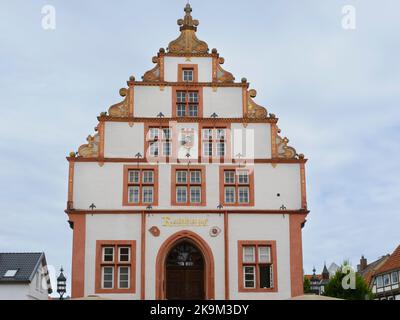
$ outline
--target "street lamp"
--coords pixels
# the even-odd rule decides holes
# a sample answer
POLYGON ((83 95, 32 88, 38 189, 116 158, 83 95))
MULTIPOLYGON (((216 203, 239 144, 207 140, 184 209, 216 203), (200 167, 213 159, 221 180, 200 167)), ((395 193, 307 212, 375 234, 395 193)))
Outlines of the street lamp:
POLYGON ((60 274, 57 279, 57 292, 60 296, 60 300, 63 300, 63 297, 66 292, 66 280, 67 280, 63 273, 63 269, 61 266, 60 273, 60 274))

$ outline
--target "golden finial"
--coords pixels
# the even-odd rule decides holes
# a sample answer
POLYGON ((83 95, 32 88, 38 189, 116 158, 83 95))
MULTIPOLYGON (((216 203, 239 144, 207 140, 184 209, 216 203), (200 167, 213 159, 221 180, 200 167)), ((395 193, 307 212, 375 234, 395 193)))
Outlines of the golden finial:
POLYGON ((171 42, 168 47, 169 53, 184 54, 203 54, 208 53, 209 49, 207 43, 198 39, 196 36, 197 26, 199 25, 199 21, 193 18, 191 14, 192 13, 192 9, 189 3, 187 3, 184 9, 185 15, 183 19, 179 19, 177 22, 180 27, 181 34, 179 38, 171 42))
POLYGON ((197 26, 199 25, 199 21, 195 19, 192 18, 191 13, 193 11, 190 5, 190 3, 187 3, 185 9, 184 8, 185 16, 183 19, 179 19, 177 23, 178 23, 179 26, 181 26, 180 31, 187 30, 192 30, 197 31, 197 26))

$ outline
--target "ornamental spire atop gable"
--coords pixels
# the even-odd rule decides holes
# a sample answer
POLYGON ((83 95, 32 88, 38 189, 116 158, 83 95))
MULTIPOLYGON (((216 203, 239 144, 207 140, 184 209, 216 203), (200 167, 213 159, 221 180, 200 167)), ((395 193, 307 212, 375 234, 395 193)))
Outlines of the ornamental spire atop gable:
POLYGON ((199 25, 199 21, 193 18, 191 14, 192 10, 189 2, 184 9, 185 15, 183 19, 179 19, 177 22, 180 28, 181 35, 175 40, 171 42, 168 47, 168 52, 176 54, 203 54, 208 53, 209 49, 207 43, 198 39, 196 35, 197 27, 199 25))

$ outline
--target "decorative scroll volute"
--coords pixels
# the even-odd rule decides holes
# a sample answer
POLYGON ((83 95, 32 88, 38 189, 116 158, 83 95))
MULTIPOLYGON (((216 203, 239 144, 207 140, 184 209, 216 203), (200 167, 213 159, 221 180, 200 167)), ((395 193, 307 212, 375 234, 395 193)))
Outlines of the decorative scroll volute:
POLYGON ((185 15, 183 19, 179 19, 177 23, 180 27, 181 35, 175 40, 171 42, 168 47, 169 53, 182 54, 205 54, 209 51, 207 43, 198 39, 196 35, 197 27, 199 25, 199 21, 192 18, 191 14, 192 10, 190 4, 187 4, 184 10, 185 11, 185 15))
POLYGON ((152 69, 146 72, 142 78, 144 82, 154 82, 161 81, 161 73, 160 58, 158 57, 153 57, 152 62, 156 64, 156 66, 152 69))
POLYGON ((235 77, 229 72, 225 70, 220 66, 223 65, 225 61, 224 58, 220 58, 218 59, 217 74, 217 81, 223 83, 233 83, 235 79, 235 77))
POLYGON ((99 133, 92 137, 90 134, 87 139, 88 144, 85 144, 80 147, 78 151, 79 155, 84 158, 95 158, 99 156, 99 148, 100 138, 99 133))
POLYGON ((248 101, 246 117, 248 118, 255 119, 265 119, 268 117, 268 113, 266 109, 263 107, 254 102, 253 97, 254 99, 257 95, 257 91, 253 89, 248 91, 248 101))
POLYGON ((108 114, 113 117, 128 117, 129 113, 129 90, 125 88, 121 88, 119 93, 122 97, 126 98, 121 102, 114 105, 109 108, 108 114))
MULTIPOLYGON (((288 146, 289 140, 287 137, 283 138, 278 134, 276 136, 276 143, 278 155, 279 158, 286 159, 294 159, 298 156, 296 150, 292 147, 288 146)), ((280 133, 282 131, 279 129, 277 129, 277 133, 280 133)))

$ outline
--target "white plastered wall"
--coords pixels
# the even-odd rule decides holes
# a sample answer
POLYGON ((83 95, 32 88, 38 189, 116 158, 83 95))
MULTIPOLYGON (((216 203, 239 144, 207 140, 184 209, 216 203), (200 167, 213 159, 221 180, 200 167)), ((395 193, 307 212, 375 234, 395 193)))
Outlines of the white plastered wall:
POLYGON ((239 118, 243 117, 243 107, 242 88, 238 87, 219 87, 216 92, 210 87, 203 87, 203 111, 204 117, 209 118, 213 113, 217 114, 219 118, 239 118))
POLYGON ((172 87, 166 86, 162 89, 158 86, 135 86, 134 103, 134 117, 143 117, 156 118, 161 111, 165 117, 172 117, 172 87))
POLYGON ((128 241, 135 240, 136 242, 136 294, 119 294, 115 295, 111 294, 96 294, 113 299, 140 299, 140 269, 141 265, 140 261, 141 235, 141 219, 140 215, 119 214, 110 214, 94 215, 86 215, 86 230, 85 253, 85 296, 91 295, 95 295, 95 279, 96 257, 96 240, 116 240, 128 241))
POLYGON ((245 127, 241 124, 237 123, 233 123, 231 127, 232 156, 236 159, 236 155, 241 154, 244 159, 270 159, 272 155, 271 152, 271 127, 269 123, 263 123, 249 124, 245 127))
MULTIPOLYGON (((270 124, 266 123, 248 124, 246 128, 241 124, 232 122, 230 135, 231 133, 232 152, 231 156, 236 159, 236 155, 240 154, 246 159, 267 159, 271 158, 271 129, 270 124)), ((132 158, 139 152, 144 156, 144 127, 143 123, 135 123, 131 126, 125 122, 106 122, 105 127, 105 158, 132 158)), ((194 129, 194 142, 191 151, 192 160, 198 157, 198 132, 199 128, 197 123, 170 123, 175 126, 178 133, 182 129, 194 129)), ((187 152, 183 147, 179 157, 184 159, 187 152)), ((179 140, 174 142, 179 145, 179 140)))
POLYGON ((144 154, 144 127, 143 123, 135 123, 132 127, 126 122, 105 122, 105 147, 104 154, 105 158, 132 158, 138 153, 144 154))
POLYGON ((164 62, 164 80, 167 82, 178 82, 178 64, 191 64, 198 65, 198 82, 212 82, 212 58, 210 57, 190 58, 190 61, 183 57, 165 57, 164 62))
POLYGON ((241 215, 229 215, 229 247, 230 253, 229 257, 230 273, 230 290, 231 294, 230 298, 233 300, 247 300, 245 299, 260 300, 287 299, 291 297, 290 270, 290 244, 289 221, 289 216, 284 214, 262 215, 243 214, 241 215), (239 293, 238 288, 238 241, 261 241, 272 240, 276 241, 277 259, 278 287, 278 292, 274 293, 239 293))
MULTIPOLYGON (((235 300, 258 299, 287 299, 291 297, 290 274, 290 249, 289 216, 280 214, 268 215, 261 215, 244 214, 240 215, 229 215, 229 272, 230 298, 235 300), (264 241, 269 240, 276 241, 277 249, 278 293, 238 293, 238 241, 244 240, 264 241)), ((197 214, 179 215, 175 214, 155 215, 146 216, 146 230, 156 225, 160 230, 160 237, 154 237, 150 232, 146 232, 146 250, 145 259, 146 271, 145 280, 146 300, 153 300, 156 296, 156 261, 159 250, 163 243, 174 234, 185 230, 193 232, 200 236, 210 247, 214 259, 215 289, 215 299, 225 299, 225 266, 224 231, 224 216, 215 214, 197 214), (207 219, 207 225, 203 227, 171 227, 163 226, 163 219, 166 216, 172 219, 187 217, 195 219, 207 219), (211 237, 210 231, 213 226, 221 229, 221 233, 216 237, 211 237)), ((136 293, 123 295, 99 294, 100 296, 115 299, 140 299, 141 260, 141 226, 140 215, 131 215, 126 214, 112 215, 87 215, 86 230, 85 287, 85 296, 95 293, 96 240, 136 240, 136 293)))
MULTIPOLYGON (((98 210, 111 210, 132 209, 132 207, 125 207, 122 205, 123 193, 123 170, 124 164, 120 163, 105 163, 102 167, 95 163, 75 163, 74 185, 74 208, 87 210, 93 202, 98 210)), ((300 168, 299 164, 277 164, 275 168, 270 164, 256 164, 254 167, 254 173, 255 205, 252 209, 262 209, 279 210, 283 204, 289 210, 296 210, 301 209, 301 199, 300 168)), ((207 165, 206 172, 206 181, 207 203, 206 209, 216 209, 219 204, 219 164, 207 165)), ((180 209, 183 207, 171 207, 170 203, 171 170, 169 164, 164 164, 159 166, 159 204, 158 209, 180 209)), ((235 209, 246 209, 246 207, 235 207, 235 209)))

